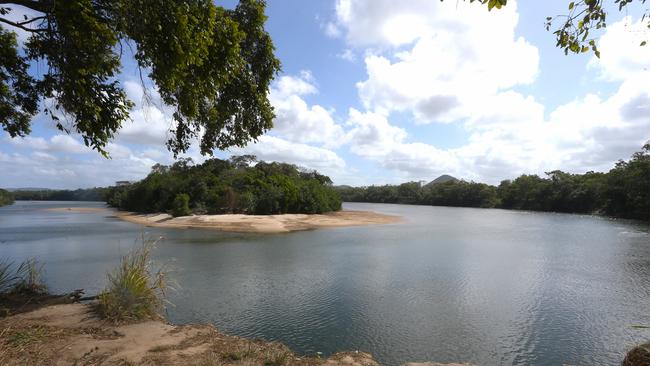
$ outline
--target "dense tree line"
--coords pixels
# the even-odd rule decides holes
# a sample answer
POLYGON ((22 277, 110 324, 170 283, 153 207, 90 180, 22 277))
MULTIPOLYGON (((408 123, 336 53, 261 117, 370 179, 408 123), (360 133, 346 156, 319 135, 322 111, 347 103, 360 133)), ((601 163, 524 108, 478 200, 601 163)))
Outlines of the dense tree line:
POLYGON ((13 195, 16 200, 32 200, 55 201, 105 201, 108 188, 98 187, 93 188, 70 190, 18 190, 13 192, 13 195))
POLYGON ((354 202, 392 203, 463 207, 496 207, 498 203, 497 188, 493 186, 482 183, 469 182, 460 180, 422 186, 419 182, 410 182, 397 185, 391 185, 359 187, 340 186, 336 187, 343 201, 354 202))
POLYGON ((4 189, 0 189, 0 206, 10 205, 14 202, 14 198, 12 194, 4 189))
POLYGON ((254 156, 233 156, 230 160, 210 159, 199 165, 194 165, 190 159, 181 159, 170 166, 154 165, 149 175, 144 179, 129 186, 111 188, 107 195, 107 202, 112 206, 124 210, 139 212, 169 212, 176 216, 181 216, 196 213, 221 214, 228 213, 265 214, 300 213, 322 213, 341 209, 341 200, 338 194, 333 188, 330 178, 315 171, 307 171, 290 164, 278 163, 257 162, 254 156))
POLYGON ((480 183, 462 181, 450 181, 442 183, 423 185, 413 182, 396 185, 357 187, 342 186, 336 187, 343 201, 354 202, 394 203, 448 206, 497 208, 576 213, 598 213, 618 217, 650 220, 650 144, 646 144, 642 151, 634 154, 629 161, 619 161, 613 169, 606 173, 589 172, 584 174, 571 174, 557 170, 546 173, 545 178, 534 175, 523 175, 513 180, 502 181, 498 187, 480 183))

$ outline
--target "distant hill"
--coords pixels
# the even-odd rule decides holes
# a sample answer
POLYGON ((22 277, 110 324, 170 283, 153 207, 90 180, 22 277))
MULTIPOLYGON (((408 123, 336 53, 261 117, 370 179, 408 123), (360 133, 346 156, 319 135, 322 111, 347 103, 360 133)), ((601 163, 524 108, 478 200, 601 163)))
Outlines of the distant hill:
POLYGON ((444 174, 446 175, 442 175, 430 182, 425 185, 425 187, 437 184, 444 183, 451 181, 455 181, 453 182, 459 181, 458 179, 452 176, 448 175, 444 174))

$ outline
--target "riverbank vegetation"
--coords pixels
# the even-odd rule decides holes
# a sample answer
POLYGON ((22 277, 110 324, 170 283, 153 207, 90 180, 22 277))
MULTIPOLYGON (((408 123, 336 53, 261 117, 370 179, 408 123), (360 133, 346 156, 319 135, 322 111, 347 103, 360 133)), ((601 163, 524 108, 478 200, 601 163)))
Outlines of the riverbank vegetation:
POLYGON ((115 322, 133 321, 156 318, 162 308, 167 288, 167 273, 162 269, 154 270, 151 258, 151 252, 157 241, 142 239, 142 246, 135 248, 121 259, 119 266, 111 273, 107 275, 108 287, 99 295, 96 310, 101 317, 115 322))
POLYGON ((574 174, 563 172, 558 170, 546 173, 545 177, 534 175, 523 175, 513 180, 504 180, 497 186, 480 183, 453 180, 441 183, 422 185, 416 182, 393 185, 361 187, 336 187, 343 201, 352 202, 394 203, 445 206, 496 208, 574 213, 598 213, 617 217, 650 220, 650 144, 646 144, 641 151, 636 153, 627 161, 620 160, 608 173, 590 172, 583 174, 574 174))
POLYGON ((29 190, 17 190, 12 192, 15 199, 18 200, 54 201, 105 201, 108 188, 98 187, 93 188, 70 190, 31 189, 29 190))
POLYGON ((45 300, 49 299, 48 289, 43 280, 43 266, 38 260, 31 258, 17 264, 5 258, 0 260, 0 317, 7 316, 19 312, 32 309, 34 305, 45 300))
POLYGON ((181 159, 170 166, 155 164, 147 178, 128 186, 109 188, 106 197, 108 204, 122 210, 146 213, 161 212, 169 212, 176 216, 186 215, 191 212, 199 214, 221 214, 234 213, 251 214, 320 213, 341 210, 341 199, 332 186, 330 178, 315 171, 308 171, 293 165, 283 163, 256 161, 255 156, 234 156, 228 160, 210 159, 201 164, 194 165, 191 159, 181 159))
POLYGON ((0 189, 0 207, 2 206, 9 205, 14 203, 14 197, 11 192, 9 192, 3 189, 0 189))

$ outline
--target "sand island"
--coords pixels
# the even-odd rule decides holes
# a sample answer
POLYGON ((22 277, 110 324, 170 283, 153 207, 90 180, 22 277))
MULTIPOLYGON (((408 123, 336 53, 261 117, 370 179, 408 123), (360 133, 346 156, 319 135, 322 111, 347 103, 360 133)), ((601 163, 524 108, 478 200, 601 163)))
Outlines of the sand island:
POLYGON ((176 228, 187 228, 210 229, 229 232, 264 233, 282 233, 327 228, 345 227, 388 224, 398 223, 402 221, 402 217, 373 212, 345 210, 321 214, 289 214, 267 215, 226 214, 214 215, 196 215, 176 217, 165 213, 149 214, 142 214, 120 211, 108 208, 74 207, 47 208, 48 211, 85 213, 94 212, 105 212, 123 220, 133 223, 151 227, 176 228))

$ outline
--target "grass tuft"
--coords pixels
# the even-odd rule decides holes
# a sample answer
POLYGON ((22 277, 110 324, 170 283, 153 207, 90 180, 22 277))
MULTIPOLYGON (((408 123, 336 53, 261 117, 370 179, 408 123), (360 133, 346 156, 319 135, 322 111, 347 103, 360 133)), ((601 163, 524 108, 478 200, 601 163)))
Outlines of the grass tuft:
POLYGON ((16 271, 16 281, 14 285, 13 292, 23 294, 31 294, 40 295, 47 294, 47 287, 43 280, 43 265, 36 259, 32 258, 24 261, 19 265, 16 271))
POLYGON ((12 288, 15 281, 15 276, 12 270, 13 264, 14 263, 5 258, 5 259, 0 260, 0 294, 8 292, 12 288))
POLYGON ((269 352, 266 356, 264 362, 264 366, 282 366, 286 364, 289 359, 290 355, 290 353, 285 351, 281 351, 279 352, 269 352))
POLYGON ((155 271, 150 257, 151 252, 159 240, 148 240, 143 237, 141 246, 135 248, 121 260, 120 264, 113 272, 108 274, 108 286, 99 296, 97 311, 102 317, 115 322, 135 321, 157 317, 162 309, 165 296, 168 288, 167 273, 161 269, 155 271))
POLYGON ((221 358, 226 361, 230 362, 243 360, 249 358, 253 358, 257 356, 257 351, 249 345, 233 350, 229 350, 221 354, 221 358))
POLYGON ((47 294, 47 287, 43 280, 43 266, 36 258, 31 258, 22 262, 16 268, 11 260, 4 259, 0 260, 0 295, 12 294, 31 295, 43 295, 47 294))

